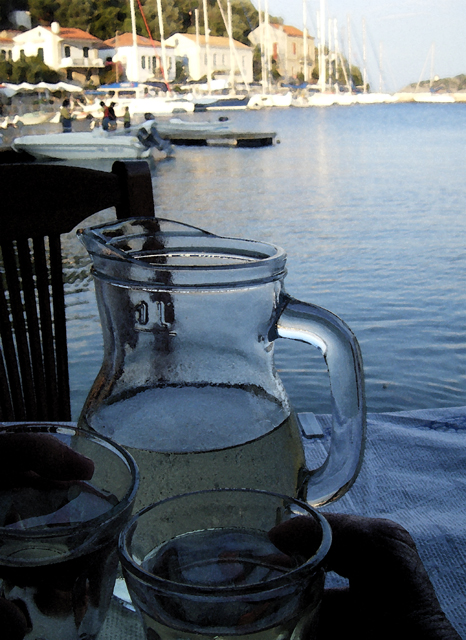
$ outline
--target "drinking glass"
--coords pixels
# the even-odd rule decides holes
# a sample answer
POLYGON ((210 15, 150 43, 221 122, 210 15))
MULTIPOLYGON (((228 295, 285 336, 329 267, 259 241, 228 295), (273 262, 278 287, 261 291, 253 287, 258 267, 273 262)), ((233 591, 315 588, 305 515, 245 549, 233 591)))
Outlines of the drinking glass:
MULTIPOLYGON (((139 474, 133 458, 122 448, 106 438, 65 425, 53 424, 23 424, 0 427, 0 451, 8 450, 11 461, 6 460, 0 472, 0 597, 12 601, 24 614, 28 627, 25 640, 93 640, 97 635, 105 618, 112 595, 118 564, 117 540, 119 532, 130 517, 139 481, 139 474), (89 472, 81 475, 73 469, 73 460, 68 464, 69 448, 91 460, 85 462, 89 472), (62 455, 67 461, 57 473, 62 455)), ((71 458, 84 460, 73 453, 71 458)))
POLYGON ((297 640, 314 638, 324 581, 324 563, 331 541, 331 533, 327 521, 309 505, 290 497, 264 491, 244 489, 220 489, 196 492, 170 498, 149 506, 133 516, 120 535, 119 547, 121 563, 133 604, 141 617, 148 640, 200 640, 230 638, 256 640, 297 640), (308 557, 282 551, 273 544, 269 532, 282 523, 298 516, 311 518, 315 530, 308 557))

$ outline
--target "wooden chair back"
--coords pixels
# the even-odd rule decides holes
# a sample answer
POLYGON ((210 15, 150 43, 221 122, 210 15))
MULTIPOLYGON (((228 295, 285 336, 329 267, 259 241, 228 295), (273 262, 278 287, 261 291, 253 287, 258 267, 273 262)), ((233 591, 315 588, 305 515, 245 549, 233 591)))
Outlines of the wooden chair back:
POLYGON ((70 421, 71 416, 62 260, 60 235, 71 231, 75 226, 92 214, 110 207, 115 207, 117 219, 154 216, 153 192, 149 167, 146 161, 116 161, 111 172, 52 164, 0 164, 0 183, 3 187, 0 207, 0 421, 70 421))

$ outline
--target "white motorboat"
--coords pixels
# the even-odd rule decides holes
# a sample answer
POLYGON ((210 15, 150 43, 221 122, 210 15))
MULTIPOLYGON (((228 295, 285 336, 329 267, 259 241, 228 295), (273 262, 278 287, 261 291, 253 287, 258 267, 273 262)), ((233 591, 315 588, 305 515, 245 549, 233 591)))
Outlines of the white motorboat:
POLYGON ((218 132, 222 132, 231 130, 231 127, 227 118, 212 122, 207 121, 207 122, 186 121, 179 118, 171 118, 170 120, 157 122, 157 130, 161 137, 168 138, 173 134, 182 134, 184 137, 194 133, 205 133, 207 136, 218 132))
POLYGON ((290 91, 284 94, 254 94, 249 100, 247 105, 248 109, 257 109, 275 107, 286 107, 291 106, 292 100, 292 94, 290 91))
POLYGON ((138 127, 134 127, 130 130, 119 130, 111 132, 97 128, 89 132, 55 133, 23 136, 13 139, 12 147, 16 152, 25 151, 38 159, 55 159, 70 160, 93 159, 137 159, 155 157, 163 158, 171 155, 173 150, 169 142, 160 137, 154 123, 148 122, 138 127))
POLYGON ((245 147, 256 147, 269 146, 273 144, 276 136, 276 132, 264 131, 254 131, 239 129, 230 125, 227 117, 220 117, 217 122, 199 122, 187 121, 177 118, 173 118, 168 121, 158 121, 157 126, 158 135, 174 144, 179 145, 207 146, 214 145, 245 147))

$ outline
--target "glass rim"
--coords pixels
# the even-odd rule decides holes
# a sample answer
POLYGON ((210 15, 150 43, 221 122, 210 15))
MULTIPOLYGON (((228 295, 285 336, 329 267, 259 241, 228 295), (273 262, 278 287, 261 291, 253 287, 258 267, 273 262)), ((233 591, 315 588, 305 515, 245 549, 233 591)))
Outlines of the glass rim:
POLYGON ((117 517, 135 498, 139 485, 139 470, 134 459, 122 446, 105 436, 66 423, 56 422, 24 421, 26 422, 7 422, 0 424, 0 434, 11 431, 34 433, 34 432, 55 434, 51 429, 60 429, 64 436, 67 430, 70 434, 81 436, 94 441, 117 454, 125 461, 130 472, 132 481, 124 496, 113 506, 107 511, 94 518, 80 522, 75 522, 67 524, 59 524, 49 528, 11 529, 7 527, 0 526, 0 538, 41 539, 47 539, 72 535, 80 531, 85 526, 86 528, 97 527, 117 517))
POLYGON ((288 584, 302 573, 317 569, 323 563, 331 545, 332 539, 331 527, 323 515, 306 502, 286 495, 264 490, 241 488, 232 489, 228 488, 220 488, 189 492, 169 497, 151 504, 133 515, 121 531, 119 537, 119 551, 120 561, 123 567, 137 578, 150 583, 154 586, 177 594, 217 594, 222 597, 232 594, 244 594, 259 591, 272 591, 288 584), (307 511, 321 526, 322 539, 319 546, 313 555, 303 563, 282 575, 263 582, 258 582, 246 585, 234 586, 211 586, 182 583, 168 580, 147 571, 134 561, 128 548, 127 539, 135 529, 138 519, 148 512, 163 504, 192 496, 219 493, 252 493, 275 497, 293 504, 307 511))
POLYGON ((267 282, 283 279, 286 275, 286 251, 277 245, 257 240, 219 236, 190 225, 163 218, 130 218, 123 221, 111 222, 78 230, 78 236, 92 257, 93 263, 92 273, 94 277, 136 284, 156 285, 167 288, 190 287, 203 285, 207 287, 267 282), (172 275, 167 282, 167 274, 172 275))

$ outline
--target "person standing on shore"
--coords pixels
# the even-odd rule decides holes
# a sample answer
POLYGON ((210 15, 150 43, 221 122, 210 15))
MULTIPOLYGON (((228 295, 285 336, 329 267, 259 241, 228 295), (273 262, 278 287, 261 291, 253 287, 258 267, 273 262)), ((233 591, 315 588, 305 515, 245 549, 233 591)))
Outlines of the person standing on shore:
POLYGON ((102 127, 103 130, 108 131, 109 125, 109 109, 102 100, 100 103, 100 107, 103 112, 102 127))
POLYGON ((109 107, 108 110, 108 115, 109 121, 108 130, 114 131, 117 127, 117 118, 114 110, 115 104, 115 102, 111 102, 109 107))
POLYGON ((70 103, 69 99, 65 99, 62 104, 60 111, 60 121, 62 124, 63 133, 72 132, 72 121, 70 109, 70 103))
POLYGON ((126 105, 125 110, 123 117, 124 128, 126 129, 130 128, 131 124, 131 119, 129 109, 128 105, 127 107, 126 105))

